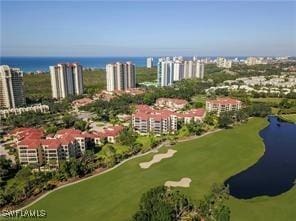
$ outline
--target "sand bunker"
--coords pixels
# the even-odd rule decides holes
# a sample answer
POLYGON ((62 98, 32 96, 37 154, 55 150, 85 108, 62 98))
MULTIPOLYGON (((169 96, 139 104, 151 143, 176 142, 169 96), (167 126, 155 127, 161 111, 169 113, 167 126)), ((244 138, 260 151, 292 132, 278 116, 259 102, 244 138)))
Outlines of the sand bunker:
POLYGON ((168 187, 186 187, 186 188, 190 187, 191 179, 186 177, 184 178, 183 178, 179 181, 166 181, 164 185, 168 187))
POLYGON ((172 149, 168 149, 167 153, 162 154, 158 154, 154 155, 152 160, 148 162, 144 162, 139 164, 142 169, 146 169, 148 168, 155 163, 157 163, 161 161, 163 159, 172 157, 177 151, 172 149))

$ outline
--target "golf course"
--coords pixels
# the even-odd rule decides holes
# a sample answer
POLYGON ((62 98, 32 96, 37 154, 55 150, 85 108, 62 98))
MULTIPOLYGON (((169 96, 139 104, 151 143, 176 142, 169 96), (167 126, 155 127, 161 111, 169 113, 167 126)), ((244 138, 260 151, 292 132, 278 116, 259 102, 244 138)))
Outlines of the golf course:
MULTIPOLYGON (((172 157, 164 159, 143 170, 139 165, 140 163, 150 161, 155 153, 131 160, 111 171, 79 183, 53 192, 33 205, 28 209, 46 209, 48 218, 40 220, 57 221, 79 221, 83 220, 122 221, 128 221, 137 209, 141 195, 152 187, 164 185, 166 181, 177 181, 184 177, 191 178, 190 188, 178 188, 183 192, 187 194, 194 200, 200 199, 210 190, 213 183, 222 183, 229 177, 246 169, 257 161, 264 153, 264 145, 258 132, 268 125, 268 120, 261 118, 252 118, 247 123, 237 126, 232 129, 222 130, 194 140, 178 143, 170 148, 178 151, 172 157)), ((288 221, 296 218, 296 187, 277 197, 260 197, 247 200, 239 200, 232 197, 227 202, 231 210, 231 220, 238 221, 280 221, 288 221)), ((163 147, 160 152, 167 153, 167 147, 163 147)))

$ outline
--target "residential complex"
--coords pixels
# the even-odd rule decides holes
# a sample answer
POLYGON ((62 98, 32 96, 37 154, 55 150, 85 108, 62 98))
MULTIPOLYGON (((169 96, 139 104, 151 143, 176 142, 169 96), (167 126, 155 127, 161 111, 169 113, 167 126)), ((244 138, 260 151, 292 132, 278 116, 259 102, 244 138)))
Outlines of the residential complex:
POLYGON ((79 95, 83 94, 83 74, 82 67, 80 64, 76 63, 71 63, 73 64, 58 64, 54 66, 49 67, 50 71, 51 83, 52 93, 52 97, 57 99, 61 99, 65 98, 70 95, 79 95))
POLYGON ((152 68, 153 66, 153 57, 148 57, 146 60, 146 67, 148 68, 152 68))
POLYGON ((2 65, 0 68, 0 108, 3 109, 9 109, 23 106, 26 104, 25 99, 23 85, 23 73, 17 68, 10 68, 10 67, 6 65, 2 65))
POLYGON ((184 79, 194 78, 198 78, 203 79, 204 75, 204 64, 199 61, 195 60, 185 60, 184 61, 182 57, 173 57, 173 59, 172 59, 168 57, 164 58, 160 58, 158 63, 157 78, 159 87, 160 86, 167 86, 172 85, 174 81, 178 81, 184 79))
POLYGON ((216 59, 217 67, 224 68, 231 68, 232 66, 232 60, 226 60, 228 59, 221 57, 219 57, 216 59))
POLYGON ((109 127, 105 128, 103 131, 97 132, 93 132, 94 143, 97 145, 101 145, 105 143, 103 142, 116 143, 116 138, 119 136, 123 129, 123 127, 119 125, 111 127, 109 127))
POLYGON ((124 91, 131 88, 135 88, 136 87, 135 66, 135 65, 130 62, 122 63, 118 62, 114 64, 107 64, 106 67, 106 75, 107 87, 107 91, 124 91))
POLYGON ((241 109, 242 108, 242 104, 240 100, 229 98, 218 98, 214 100, 207 100, 206 103, 206 110, 209 112, 215 112, 219 115, 221 112, 230 111, 236 111, 241 109))
POLYGON ((0 110, 0 117, 5 118, 6 118, 11 115, 18 115, 27 112, 37 112, 44 113, 49 111, 49 106, 47 105, 37 104, 37 105, 26 107, 15 108, 7 109, 0 110))
POLYGON ((263 57, 248 57, 245 62, 248 66, 250 66, 258 64, 267 64, 268 62, 267 63, 268 58, 266 59, 263 57))
POLYGON ((292 74, 282 74, 280 75, 272 75, 267 77, 265 76, 257 76, 238 78, 234 80, 228 80, 224 81, 222 85, 214 87, 209 88, 205 91, 209 94, 213 93, 218 89, 225 89, 229 91, 241 90, 248 93, 269 94, 273 94, 274 96, 278 96, 282 94, 287 95, 291 93, 295 93, 296 91, 295 84, 296 86, 296 76, 292 74))
POLYGON ((124 127, 118 126, 109 127, 102 132, 89 133, 74 129, 66 129, 60 130, 54 135, 45 135, 42 129, 32 128, 17 128, 9 134, 15 139, 20 163, 26 165, 30 164, 33 165, 42 166, 46 165, 52 168, 58 167, 60 162, 72 158, 76 158, 84 154, 88 147, 93 144, 100 145, 106 142, 114 143, 116 142, 116 138, 120 133, 124 127))
POLYGON ((160 106, 164 109, 158 109, 160 108, 159 104, 155 104, 155 108, 147 105, 137 105, 135 112, 132 116, 132 124, 134 131, 138 133, 143 135, 147 134, 152 133, 158 136, 162 134, 175 133, 178 128, 178 121, 182 121, 185 123, 189 123, 193 121, 196 122, 201 122, 205 116, 206 112, 203 108, 195 109, 183 112, 179 112, 172 110, 168 109, 164 106, 160 106))
POLYGON ((155 106, 159 108, 166 108, 170 110, 177 111, 175 110, 180 110, 185 107, 188 103, 186 100, 171 98, 158 98, 156 101, 155 106))

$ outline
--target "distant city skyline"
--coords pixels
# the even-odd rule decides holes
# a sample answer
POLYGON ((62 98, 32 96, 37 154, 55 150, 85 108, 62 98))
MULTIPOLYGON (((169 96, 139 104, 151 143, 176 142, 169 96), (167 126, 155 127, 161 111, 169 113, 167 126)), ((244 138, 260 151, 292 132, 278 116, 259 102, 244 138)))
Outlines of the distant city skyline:
POLYGON ((244 2, 208 2, 194 1, 180 2, 176 1, 172 2, 166 1, 158 2, 112 1, 108 2, 94 1, 65 1, 61 2, 53 1, 0 1, 1 7, 1 39, 0 56, 69 56, 74 57, 111 56, 170 56, 174 55, 195 56, 296 56, 296 2, 260 2, 256 1, 244 2))

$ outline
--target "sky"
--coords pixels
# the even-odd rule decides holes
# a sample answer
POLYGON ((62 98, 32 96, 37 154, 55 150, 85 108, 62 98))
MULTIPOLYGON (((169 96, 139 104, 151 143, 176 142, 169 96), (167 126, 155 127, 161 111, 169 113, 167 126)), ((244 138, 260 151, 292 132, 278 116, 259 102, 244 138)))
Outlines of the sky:
POLYGON ((0 0, 1 16, 0 52, 1 56, 153 56, 176 55, 190 56, 194 55, 201 56, 296 56, 296 1, 285 2, 253 1, 246 2, 222 1, 217 2, 213 1, 204 2, 200 1, 112 1, 106 2, 98 1, 7 1, 0 0))

